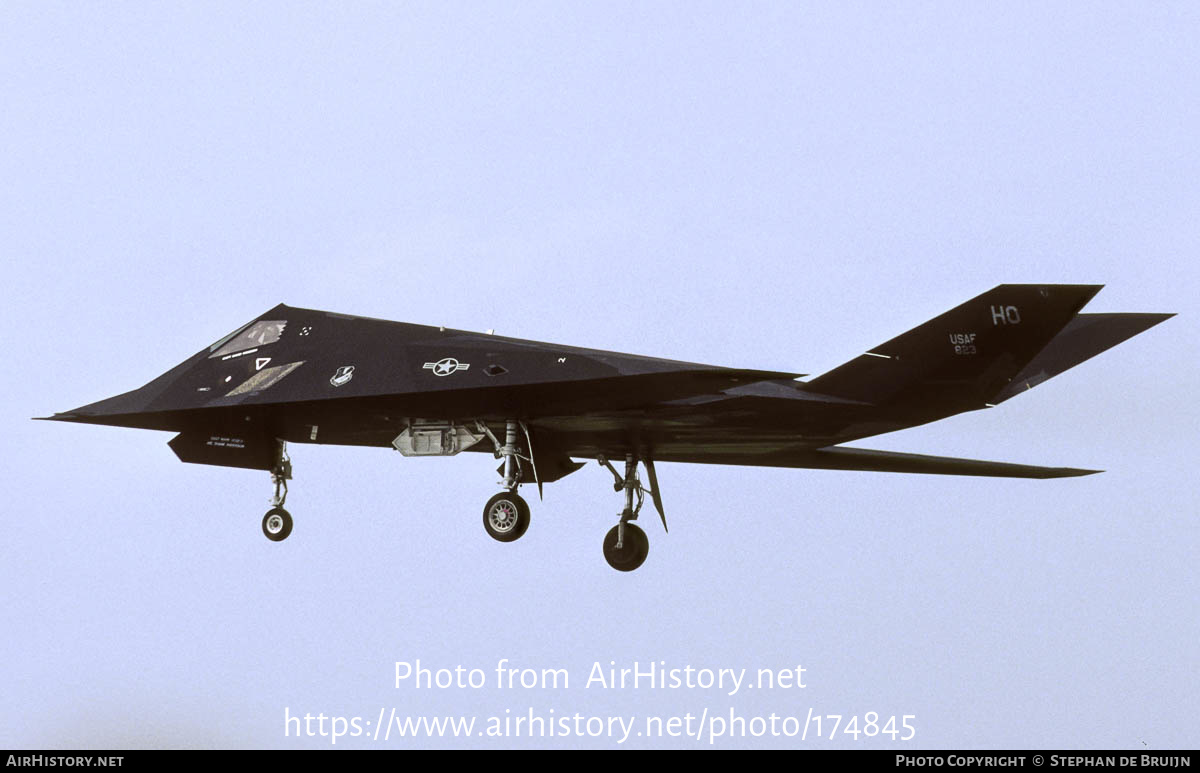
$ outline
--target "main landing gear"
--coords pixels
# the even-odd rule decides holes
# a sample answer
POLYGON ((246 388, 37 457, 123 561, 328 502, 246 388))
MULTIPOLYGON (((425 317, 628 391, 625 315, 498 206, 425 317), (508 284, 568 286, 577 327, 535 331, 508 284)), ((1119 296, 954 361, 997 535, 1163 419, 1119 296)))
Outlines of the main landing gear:
MULTIPOLYGON (((500 471, 504 477, 500 484, 504 490, 490 498, 484 507, 482 517, 485 530, 494 539, 501 542, 513 542, 525 534, 530 522, 530 505, 516 492, 522 481, 527 462, 540 491, 540 480, 532 451, 532 440, 525 424, 516 420, 506 420, 503 444, 483 421, 477 422, 477 430, 493 441, 496 458, 503 460, 500 471), (524 448, 518 446, 520 432, 524 432, 524 448)), ((614 491, 624 491, 624 507, 618 515, 619 521, 606 535, 603 542, 603 554, 611 567, 624 572, 635 570, 643 564, 649 552, 649 541, 644 531, 635 524, 644 502, 646 492, 650 493, 666 530, 666 523, 652 459, 642 459, 651 488, 643 486, 638 475, 638 458, 632 453, 626 455, 623 477, 603 455, 597 461, 614 475, 614 491)))
MULTIPOLYGON (((532 456, 522 457, 516 444, 518 440, 517 430, 523 428, 516 420, 507 420, 504 444, 500 443, 493 433, 481 421, 478 426, 494 443, 496 456, 503 459, 503 480, 501 484, 505 490, 491 497, 483 509, 483 525, 489 536, 501 542, 511 542, 520 538, 528 528, 530 520, 530 510, 528 504, 517 492, 523 473, 522 460, 528 460, 532 467, 532 456)), ((528 430, 524 431, 528 444, 528 430)))
MULTIPOLYGON (((618 514, 619 522, 606 535, 603 542, 604 557, 612 568, 624 572, 633 571, 642 565, 647 557, 649 548, 648 537, 642 529, 632 522, 637 519, 647 490, 641 483, 637 473, 638 460, 631 454, 627 453, 623 478, 604 456, 598 457, 598 462, 614 475, 614 491, 624 491, 625 503, 623 510, 618 514)), ((653 488, 649 490, 662 520, 665 530, 666 524, 652 461, 645 459, 644 463, 653 488)))
POLYGON ((272 508, 264 515, 262 522, 263 533, 268 539, 277 542, 286 539, 292 531, 293 523, 291 515, 283 508, 287 493, 287 480, 292 477, 292 466, 286 452, 286 442, 277 439, 275 450, 275 458, 271 474, 271 479, 275 487, 275 492, 271 499, 272 508))
POLYGON ((530 517, 529 507, 525 500, 513 491, 503 491, 490 498, 485 506, 483 514, 483 522, 485 529, 490 536, 500 542, 511 542, 520 538, 528 528, 530 517))

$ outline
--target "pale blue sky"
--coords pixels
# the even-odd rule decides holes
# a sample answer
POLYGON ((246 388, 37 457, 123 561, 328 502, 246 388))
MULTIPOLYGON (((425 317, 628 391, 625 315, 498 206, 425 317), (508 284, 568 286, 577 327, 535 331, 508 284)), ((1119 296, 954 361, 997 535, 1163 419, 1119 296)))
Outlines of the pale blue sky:
POLYGON ((283 710, 376 717, 381 706, 416 715, 547 711, 646 716, 736 710, 741 714, 916 714, 917 747, 1194 747, 1197 685, 1197 288, 1200 241, 1200 13, 1194 3, 234 3, 110 4, 7 2, 0 9, 0 248, 4 264, 4 537, 0 541, 0 746, 327 746, 283 737, 283 710), (612 572, 599 550, 620 502, 595 464, 549 487, 524 539, 506 546, 485 536, 479 510, 497 486, 489 457, 411 460, 385 450, 293 446, 295 534, 277 546, 259 533, 271 486, 263 473, 179 464, 160 433, 28 421, 136 387, 278 302, 717 364, 819 373, 1001 282, 1107 283, 1089 311, 1178 311, 1181 316, 1003 406, 860 444, 869 447, 1108 470, 1087 478, 1039 482, 662 464, 659 471, 672 533, 649 521, 650 557, 637 573, 612 572), (701 667, 806 667, 804 693, 604 692, 581 689, 591 663, 610 660, 701 667), (500 656, 525 666, 568 668, 577 686, 554 693, 393 690, 394 660, 491 669, 500 656))

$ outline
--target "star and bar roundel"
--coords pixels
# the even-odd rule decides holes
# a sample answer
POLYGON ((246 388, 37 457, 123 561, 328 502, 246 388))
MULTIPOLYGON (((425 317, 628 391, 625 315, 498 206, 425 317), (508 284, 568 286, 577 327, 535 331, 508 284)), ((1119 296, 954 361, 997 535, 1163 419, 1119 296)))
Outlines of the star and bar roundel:
POLYGON ((466 370, 471 366, 467 363, 463 363, 452 357, 447 357, 435 362, 428 362, 423 365, 423 369, 428 369, 432 371, 435 376, 443 377, 448 376, 461 370, 466 370))

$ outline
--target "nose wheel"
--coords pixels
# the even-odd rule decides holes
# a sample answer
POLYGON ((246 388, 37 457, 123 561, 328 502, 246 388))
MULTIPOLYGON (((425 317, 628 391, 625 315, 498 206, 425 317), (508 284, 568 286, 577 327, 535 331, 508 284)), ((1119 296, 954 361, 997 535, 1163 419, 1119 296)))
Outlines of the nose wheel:
POLYGON ((274 463, 271 472, 271 480, 275 487, 271 502, 272 507, 262 518, 262 531, 269 540, 276 542, 283 541, 291 534, 293 527, 292 517, 283 507, 287 494, 287 480, 292 477, 292 466, 286 451, 285 441, 276 440, 274 463))
POLYGON ((262 521, 262 529, 264 534, 269 540, 277 542, 286 539, 292 531, 293 523, 291 515, 281 507, 274 507, 265 514, 262 521))

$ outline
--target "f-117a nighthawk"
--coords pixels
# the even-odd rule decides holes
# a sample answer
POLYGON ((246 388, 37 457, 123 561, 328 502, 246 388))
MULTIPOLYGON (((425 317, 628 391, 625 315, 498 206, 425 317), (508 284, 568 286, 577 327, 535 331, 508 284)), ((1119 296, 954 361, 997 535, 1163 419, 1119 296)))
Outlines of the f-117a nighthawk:
POLYGON ((1102 285, 1000 285, 810 381, 794 373, 728 368, 530 341, 278 305, 139 389, 50 417, 55 420, 178 432, 169 444, 181 461, 269 471, 276 489, 261 529, 270 540, 284 540, 294 525, 284 506, 291 471, 287 442, 391 447, 406 456, 451 456, 464 451, 489 452, 501 461, 502 489, 483 508, 483 528, 495 539, 505 543, 522 537, 530 522, 529 506, 517 491, 523 483, 544 487, 594 460, 611 472, 625 505, 603 543, 604 556, 614 569, 632 571, 646 560, 649 540, 635 522, 648 492, 665 528, 666 520, 654 466, 656 461, 1031 478, 1079 477, 1096 471, 1026 465, 849 448, 840 444, 999 404, 1172 316, 1168 314, 1079 314, 1102 285), (639 464, 644 467, 649 487, 640 481, 639 464))

